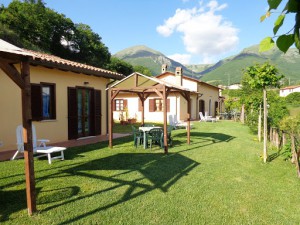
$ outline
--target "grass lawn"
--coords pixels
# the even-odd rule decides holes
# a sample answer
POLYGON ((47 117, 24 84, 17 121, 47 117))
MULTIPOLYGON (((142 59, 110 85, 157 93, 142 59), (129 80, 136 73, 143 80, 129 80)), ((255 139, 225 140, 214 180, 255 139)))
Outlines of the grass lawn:
MULTIPOLYGON (((260 156, 262 144, 255 141, 256 137, 249 133, 247 127, 238 123, 227 121, 222 121, 218 123, 204 123, 194 122, 194 128, 191 133, 191 145, 186 145, 186 133, 185 129, 172 131, 174 147, 169 149, 169 155, 163 154, 163 150, 156 147, 152 149, 133 148, 132 137, 122 138, 114 141, 114 148, 109 150, 107 142, 87 146, 68 149, 65 153, 66 161, 53 161, 52 165, 47 164, 47 160, 35 160, 37 199, 38 213, 31 217, 27 216, 24 174, 24 160, 9 161, 0 163, 0 223, 7 224, 135 224, 237 224, 299 224, 300 220, 299 208, 300 204, 300 182, 296 175, 296 170, 292 164, 281 157, 273 157, 272 161, 266 164, 262 163, 260 156)), ((274 156, 276 152, 268 152, 274 156)))

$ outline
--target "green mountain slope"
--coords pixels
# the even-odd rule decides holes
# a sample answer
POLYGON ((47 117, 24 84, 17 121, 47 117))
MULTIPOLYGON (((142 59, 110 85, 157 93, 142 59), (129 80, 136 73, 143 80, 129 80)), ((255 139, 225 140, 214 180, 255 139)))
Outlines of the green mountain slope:
POLYGON ((285 54, 275 48, 267 52, 261 53, 258 50, 259 46, 255 45, 245 49, 237 55, 222 60, 216 64, 206 70, 201 72, 203 81, 219 83, 227 85, 235 83, 239 83, 241 78, 243 74, 243 70, 247 67, 256 63, 262 63, 268 61, 272 64, 276 66, 282 74, 284 74, 286 78, 290 80, 291 84, 294 84, 300 82, 300 55, 298 51, 294 48, 292 48, 285 54))
POLYGON ((235 83, 239 83, 243 74, 243 70, 247 67, 257 63, 263 63, 267 61, 276 66, 283 75, 289 80, 291 85, 294 84, 300 83, 300 53, 294 48, 292 48, 285 54, 275 48, 267 52, 260 53, 258 44, 247 48, 238 54, 224 59, 212 65, 183 65, 167 57, 160 52, 156 51, 145 46, 135 46, 121 51, 115 54, 114 56, 130 63, 133 65, 141 65, 149 68, 154 76, 161 73, 161 64, 168 64, 168 71, 175 71, 175 68, 179 66, 183 68, 184 74, 191 77, 198 78, 209 83, 226 85, 235 83))

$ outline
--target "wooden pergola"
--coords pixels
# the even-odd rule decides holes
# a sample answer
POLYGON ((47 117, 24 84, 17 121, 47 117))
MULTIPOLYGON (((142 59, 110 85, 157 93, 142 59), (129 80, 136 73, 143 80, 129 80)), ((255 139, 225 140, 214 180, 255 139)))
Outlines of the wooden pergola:
POLYGON ((29 215, 36 211, 36 205, 35 182, 34 169, 33 152, 32 135, 31 100, 30 70, 29 60, 32 59, 32 55, 30 53, 22 52, 22 50, 17 48, 14 46, 8 46, 11 48, 4 50, 0 49, 0 67, 5 73, 15 84, 19 86, 21 90, 22 106, 22 120, 24 131, 24 150, 25 170, 26 190, 27 206, 29 215), (14 64, 20 64, 20 72, 15 68, 14 64))
POLYGON ((117 82, 108 88, 109 92, 110 100, 110 110, 109 133, 109 147, 112 148, 113 146, 112 140, 113 128, 113 104, 115 99, 119 94, 124 93, 135 93, 139 98, 141 102, 142 113, 141 117, 142 119, 141 123, 144 124, 145 113, 144 106, 145 101, 151 94, 155 94, 163 100, 163 112, 164 148, 164 152, 168 154, 167 133, 167 109, 166 105, 168 96, 172 93, 180 93, 187 102, 187 143, 190 144, 190 124, 191 102, 190 97, 191 91, 180 86, 174 85, 154 77, 150 77, 136 72, 117 82))

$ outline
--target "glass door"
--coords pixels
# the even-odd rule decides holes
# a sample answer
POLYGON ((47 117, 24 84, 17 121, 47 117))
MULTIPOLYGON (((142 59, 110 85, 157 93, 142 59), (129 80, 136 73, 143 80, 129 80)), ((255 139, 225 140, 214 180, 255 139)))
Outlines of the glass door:
POLYGON ((78 119, 77 123, 78 131, 78 137, 83 137, 90 136, 91 134, 91 93, 92 93, 91 89, 79 88, 77 90, 77 111, 78 119))

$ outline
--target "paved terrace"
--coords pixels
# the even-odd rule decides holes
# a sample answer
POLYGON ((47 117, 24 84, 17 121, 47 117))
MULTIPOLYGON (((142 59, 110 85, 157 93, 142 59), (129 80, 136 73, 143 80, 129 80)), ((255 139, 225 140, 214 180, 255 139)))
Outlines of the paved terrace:
MULTIPOLYGON (((71 147, 82 146, 90 144, 93 144, 98 142, 107 141, 109 137, 107 136, 109 135, 99 135, 97 136, 90 137, 86 138, 83 138, 75 140, 71 140, 63 142, 53 143, 49 144, 52 146, 71 147)), ((0 151, 0 161, 4 161, 9 160, 13 156, 16 151, 16 149, 14 150, 0 151)), ((113 135, 113 139, 131 135, 132 134, 126 134, 114 133, 113 135)), ((20 154, 19 153, 18 158, 22 157, 22 154, 20 154)))

